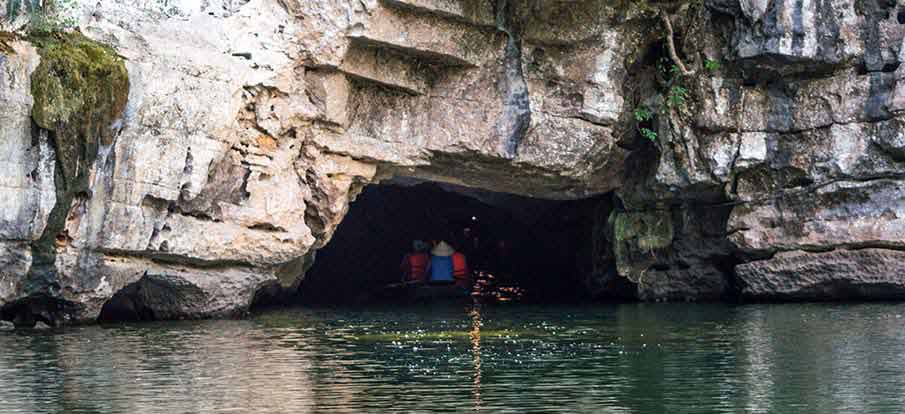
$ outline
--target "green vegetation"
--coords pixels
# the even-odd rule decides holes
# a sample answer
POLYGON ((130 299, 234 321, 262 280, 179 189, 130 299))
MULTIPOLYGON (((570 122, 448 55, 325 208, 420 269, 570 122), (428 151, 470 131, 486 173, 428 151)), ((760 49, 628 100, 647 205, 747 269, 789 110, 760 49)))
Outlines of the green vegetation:
POLYGON ((33 244, 33 254, 37 260, 52 260, 54 241, 65 225, 65 218, 75 196, 86 190, 88 185, 88 170, 96 158, 100 145, 110 145, 113 140, 112 124, 123 113, 129 92, 129 80, 124 61, 113 49, 85 37, 77 32, 34 33, 28 38, 36 47, 42 59, 31 76, 31 91, 34 101, 31 118, 41 128, 47 131, 55 146, 57 173, 55 180, 57 199, 44 232, 33 244))
POLYGON ((658 136, 657 132, 645 127, 639 128, 642 135, 642 136, 651 141, 656 141, 658 137, 658 136))
POLYGON ((655 251, 671 247, 675 232, 670 212, 656 210, 641 212, 613 211, 608 220, 612 225, 614 241, 613 245, 618 273, 639 284, 644 274, 635 266, 644 255, 648 260, 655 258, 655 251))
POLYGON ((717 72, 721 66, 717 60, 705 58, 702 65, 700 60, 694 59, 687 64, 677 48, 676 34, 673 27, 673 20, 678 16, 689 12, 693 14, 704 6, 700 0, 683 0, 672 2, 652 2, 648 0, 629 0, 632 6, 645 17, 654 17, 659 19, 663 30, 662 56, 655 64, 655 76, 659 85, 659 89, 662 96, 661 105, 655 112, 643 105, 638 106, 634 111, 635 128, 641 136, 651 141, 657 141, 658 135, 650 123, 654 121, 656 113, 661 113, 673 109, 681 111, 687 104, 690 99, 690 91, 684 82, 687 78, 695 76, 702 72, 701 67, 709 73, 717 72))
POLYGON ((128 76, 123 59, 111 48, 87 38, 77 32, 69 33, 58 33, 32 37, 32 43, 36 45, 42 58, 38 67, 32 75, 32 94, 34 98, 32 116, 36 124, 42 128, 55 132, 60 160, 65 174, 74 178, 77 174, 77 163, 90 159, 100 139, 108 144, 112 137, 109 127, 125 108, 129 87, 128 76))
POLYGON ((669 88, 667 99, 667 105, 672 108, 675 108, 684 106, 687 100, 688 90, 684 87, 680 85, 674 85, 669 88))
POLYGON ((634 117, 636 122, 639 126, 639 132, 646 138, 651 141, 656 141, 657 137, 657 133, 649 128, 640 126, 641 123, 649 121, 653 119, 653 112, 647 107, 642 105, 637 107, 634 111, 634 117))
POLYGON ((653 119, 653 114, 650 109, 645 106, 640 106, 635 109, 634 114, 635 120, 639 122, 644 122, 653 119))
MULTIPOLYGON (((657 76, 662 85, 664 85, 666 95, 659 112, 669 109, 681 109, 685 107, 689 99, 690 91, 685 87, 683 82, 688 76, 692 76, 698 72, 692 70, 689 75, 678 65, 670 64, 671 60, 664 56, 656 65, 657 76)), ((657 132, 642 124, 653 120, 656 113, 644 105, 638 105, 633 112, 637 130, 643 137, 651 141, 656 141, 658 137, 657 132)), ((710 72, 714 72, 720 69, 720 63, 711 59, 706 59, 703 66, 710 72)))

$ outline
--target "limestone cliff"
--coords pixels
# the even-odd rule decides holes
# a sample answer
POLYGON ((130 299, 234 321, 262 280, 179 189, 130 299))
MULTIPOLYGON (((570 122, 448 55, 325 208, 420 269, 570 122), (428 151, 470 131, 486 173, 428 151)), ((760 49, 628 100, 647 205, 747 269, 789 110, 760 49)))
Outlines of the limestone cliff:
MULTIPOLYGON (((224 316, 244 312, 262 292, 292 292, 363 186, 389 177, 404 176, 550 199, 576 199, 613 192, 618 206, 596 226, 609 247, 599 261, 616 265, 596 270, 587 283, 599 290, 607 279, 627 277, 643 300, 712 299, 735 293, 754 299, 825 299, 845 296, 905 298, 905 280, 900 276, 905 245, 905 83, 900 86, 905 9, 892 3, 868 1, 711 0, 684 4, 582 0, 233 0, 149 2, 100 0, 76 2, 79 33, 122 61, 126 73, 108 69, 110 94, 72 106, 76 123, 49 123, 39 110, 48 86, 48 45, 34 38, 0 38, 0 166, 0 308, 5 319, 81 322, 94 320, 113 295, 155 318, 224 316), (696 72, 686 77, 672 71, 664 25, 653 6, 670 15, 678 57, 696 72), (74 147, 59 138, 74 131, 81 141, 74 147), (641 122, 633 112, 643 107, 653 112, 641 122), (122 111, 116 91, 129 91, 122 111)), ((84 84, 82 94, 99 90, 84 84)))

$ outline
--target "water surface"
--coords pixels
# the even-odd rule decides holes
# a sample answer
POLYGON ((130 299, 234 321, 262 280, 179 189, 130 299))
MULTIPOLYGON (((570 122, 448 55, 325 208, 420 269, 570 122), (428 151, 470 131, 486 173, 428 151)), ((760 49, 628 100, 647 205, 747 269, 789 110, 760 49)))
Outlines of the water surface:
POLYGON ((630 304, 605 306, 501 306, 478 309, 456 306, 356 309, 293 309, 267 312, 245 320, 152 323, 78 327, 50 331, 0 332, 0 413, 246 413, 478 411, 497 412, 694 413, 905 413, 905 304, 825 305, 745 305, 630 304))

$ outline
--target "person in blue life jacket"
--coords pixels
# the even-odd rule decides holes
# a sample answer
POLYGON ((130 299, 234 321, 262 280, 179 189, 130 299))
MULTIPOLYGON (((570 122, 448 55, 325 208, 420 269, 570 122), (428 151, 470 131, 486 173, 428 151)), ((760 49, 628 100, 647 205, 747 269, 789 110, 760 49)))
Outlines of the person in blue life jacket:
POLYGON ((441 239, 440 241, 434 242, 434 246, 431 252, 431 259, 426 272, 428 275, 428 283, 433 284, 454 285, 466 291, 470 291, 472 280, 471 273, 465 255, 455 250, 453 246, 441 239))
POLYGON ((453 256, 456 251, 444 240, 434 241, 434 246, 431 252, 431 260, 426 271, 429 277, 428 283, 432 284, 451 284, 455 283, 453 260, 453 256))

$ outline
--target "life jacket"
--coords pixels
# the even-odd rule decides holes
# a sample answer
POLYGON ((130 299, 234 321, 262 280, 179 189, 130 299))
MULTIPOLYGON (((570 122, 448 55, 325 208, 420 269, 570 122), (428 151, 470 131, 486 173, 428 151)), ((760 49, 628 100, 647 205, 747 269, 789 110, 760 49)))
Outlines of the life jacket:
POLYGON ((465 255, 461 253, 457 252, 452 255, 453 273, 456 285, 465 288, 470 287, 470 274, 465 255))
POLYGON ((450 283, 454 282, 452 256, 442 256, 432 255, 430 267, 431 268, 430 281, 432 283, 450 283))
POLYGON ((406 256, 405 264, 407 267, 405 273, 407 277, 406 281, 426 281, 427 272, 426 274, 427 268, 430 257, 427 253, 414 253, 406 256))

